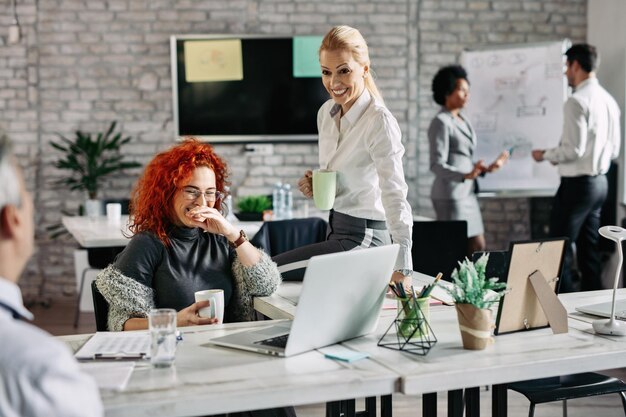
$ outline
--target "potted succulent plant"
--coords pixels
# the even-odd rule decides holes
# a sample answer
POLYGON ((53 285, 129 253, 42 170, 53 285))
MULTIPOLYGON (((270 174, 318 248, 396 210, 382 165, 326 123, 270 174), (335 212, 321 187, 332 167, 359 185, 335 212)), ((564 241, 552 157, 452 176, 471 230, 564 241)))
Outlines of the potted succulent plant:
POLYGON ((489 343, 493 342, 491 331, 493 327, 492 313, 489 307, 498 302, 504 293, 507 284, 498 282, 498 278, 486 278, 485 273, 489 255, 484 254, 474 263, 467 259, 459 263, 459 268, 453 270, 452 277, 455 285, 446 289, 454 299, 464 348, 476 350, 484 349, 489 343))
POLYGON ((83 132, 79 130, 75 131, 75 136, 71 139, 59 134, 60 142, 50 141, 51 146, 62 153, 62 157, 55 162, 55 167, 64 170, 69 171, 69 175, 56 181, 57 185, 67 186, 71 190, 86 191, 88 196, 85 208, 88 215, 99 215, 101 211, 101 203, 98 199, 98 192, 104 178, 113 173, 126 169, 140 167, 139 163, 132 161, 124 161, 125 156, 120 153, 120 148, 131 140, 130 136, 123 137, 122 132, 114 133, 117 124, 114 120, 106 131, 95 134, 83 132))
POLYGON ((242 221, 259 221, 263 220, 263 211, 271 209, 272 205, 271 201, 266 195, 252 195, 239 198, 238 205, 239 212, 235 214, 238 219, 242 221))

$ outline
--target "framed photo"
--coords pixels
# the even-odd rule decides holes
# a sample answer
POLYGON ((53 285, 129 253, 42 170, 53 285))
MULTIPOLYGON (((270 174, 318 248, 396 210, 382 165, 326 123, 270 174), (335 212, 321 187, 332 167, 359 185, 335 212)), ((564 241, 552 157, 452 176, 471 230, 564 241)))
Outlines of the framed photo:
POLYGON ((541 328, 548 326, 548 321, 529 279, 531 275, 537 271, 541 273, 550 289, 557 294, 562 269, 567 239, 563 238, 536 241, 512 242, 510 249, 510 258, 507 276, 507 292, 500 301, 494 334, 501 334, 524 330, 529 330, 541 328))

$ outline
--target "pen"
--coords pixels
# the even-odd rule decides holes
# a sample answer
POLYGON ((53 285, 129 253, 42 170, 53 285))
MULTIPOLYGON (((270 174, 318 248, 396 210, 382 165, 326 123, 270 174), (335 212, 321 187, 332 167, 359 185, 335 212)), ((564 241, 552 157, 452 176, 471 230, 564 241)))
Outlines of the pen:
POLYGON ((93 360, 136 360, 145 358, 146 354, 144 353, 126 354, 128 353, 97 353, 93 355, 93 360))
POLYGON ((438 281, 442 278, 443 274, 439 272, 433 282, 433 283, 425 287, 422 291, 419 298, 428 297, 434 288, 437 284, 438 281))

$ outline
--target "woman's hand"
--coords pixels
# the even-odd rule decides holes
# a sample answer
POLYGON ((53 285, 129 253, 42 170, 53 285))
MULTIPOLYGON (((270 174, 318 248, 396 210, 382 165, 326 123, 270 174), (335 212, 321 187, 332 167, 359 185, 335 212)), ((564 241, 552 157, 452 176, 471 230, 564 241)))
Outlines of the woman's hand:
POLYGON ((391 281, 394 282, 402 284, 404 288, 406 293, 408 294, 411 292, 411 288, 413 284, 412 280, 412 276, 406 276, 402 274, 402 273, 398 271, 394 271, 391 277, 391 281))
POLYGON ((217 209, 206 206, 197 206, 188 211, 185 215, 193 221, 196 226, 201 228, 207 232, 211 233, 224 235, 231 242, 236 240, 239 236, 239 230, 234 227, 231 223, 227 221, 217 209))
MULTIPOLYGON (((240 230, 236 228, 221 215, 216 209, 206 206, 197 206, 187 212, 186 215, 191 218, 194 224, 207 232, 222 235, 230 242, 235 242, 240 236, 240 230)), ((248 267, 257 264, 261 258, 261 252, 248 241, 238 246, 236 249, 237 254, 242 265, 248 267)))
POLYGON ((509 152, 505 150, 498 157, 494 162, 487 167, 486 172, 491 173, 496 171, 502 167, 508 160, 510 156, 509 152))
POLYGON ((216 324, 219 320, 216 318, 203 318, 198 315, 198 311, 203 308, 210 306, 210 301, 206 300, 193 303, 193 304, 177 313, 177 327, 183 327, 193 325, 199 325, 216 324))
POLYGON ((308 170, 304 172, 304 176, 299 179, 298 184, 299 189, 305 197, 309 198, 313 198, 312 177, 312 170, 308 170))
POLYGON ((475 163, 473 168, 472 171, 464 175, 464 179, 471 180, 475 179, 476 178, 481 174, 487 170, 487 166, 485 165, 483 160, 479 160, 479 161, 475 163))

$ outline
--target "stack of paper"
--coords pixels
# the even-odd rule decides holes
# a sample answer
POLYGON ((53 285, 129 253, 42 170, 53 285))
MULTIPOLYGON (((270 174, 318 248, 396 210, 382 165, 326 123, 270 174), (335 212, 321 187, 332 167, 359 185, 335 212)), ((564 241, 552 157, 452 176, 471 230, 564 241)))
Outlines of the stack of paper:
POLYGON ((75 355, 78 360, 100 359, 140 359, 148 357, 150 349, 150 334, 146 331, 141 332, 97 332, 89 339, 75 355))

